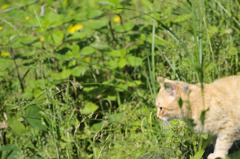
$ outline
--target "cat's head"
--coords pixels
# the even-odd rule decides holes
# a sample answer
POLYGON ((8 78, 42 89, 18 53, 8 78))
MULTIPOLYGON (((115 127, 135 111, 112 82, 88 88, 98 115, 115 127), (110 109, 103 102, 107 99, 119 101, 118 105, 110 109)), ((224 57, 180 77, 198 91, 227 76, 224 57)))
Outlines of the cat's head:
POLYGON ((161 86, 161 88, 158 94, 156 99, 157 113, 157 117, 160 119, 165 121, 170 120, 174 118, 181 118, 182 116, 181 108, 180 107, 184 105, 183 101, 185 98, 189 90, 189 84, 182 82, 178 81, 174 81, 162 78, 163 77, 158 77, 158 80, 161 86))

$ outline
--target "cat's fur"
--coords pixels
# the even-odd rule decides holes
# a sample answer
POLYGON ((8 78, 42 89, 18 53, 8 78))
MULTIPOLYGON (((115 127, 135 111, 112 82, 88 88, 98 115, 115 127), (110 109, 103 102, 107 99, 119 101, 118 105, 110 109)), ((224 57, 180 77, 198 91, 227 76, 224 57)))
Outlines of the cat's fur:
POLYGON ((157 112, 157 117, 163 120, 169 120, 175 118, 183 118, 187 119, 189 118, 193 119, 196 125, 194 128, 196 131, 213 134, 215 139, 213 142, 215 145, 214 152, 208 156, 208 159, 213 159, 219 157, 225 158, 234 140, 239 139, 240 135, 240 76, 231 76, 217 80, 210 84, 204 84, 203 92, 200 84, 194 85, 179 81, 174 81, 158 77, 161 87, 156 100, 157 112), (203 111, 206 111, 205 115, 205 119, 203 125, 200 119, 200 116, 203 111), (180 97, 182 99, 183 103, 180 109, 179 102, 180 97))

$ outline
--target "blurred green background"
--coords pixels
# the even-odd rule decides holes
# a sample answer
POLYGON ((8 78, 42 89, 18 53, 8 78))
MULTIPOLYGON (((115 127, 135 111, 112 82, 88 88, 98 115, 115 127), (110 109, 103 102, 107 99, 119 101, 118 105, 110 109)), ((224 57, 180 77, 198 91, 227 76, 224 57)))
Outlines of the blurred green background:
POLYGON ((220 77, 239 74, 240 32, 240 2, 236 0, 116 0, 16 0, 1 0, 0 5, 0 131, 1 140, 0 153, 2 159, 27 158, 152 158, 201 158, 208 143, 208 135, 194 133, 192 129, 181 120, 173 120, 167 126, 156 118, 155 99, 159 86, 156 80, 157 76, 161 76, 190 83, 204 82, 209 83, 220 77))

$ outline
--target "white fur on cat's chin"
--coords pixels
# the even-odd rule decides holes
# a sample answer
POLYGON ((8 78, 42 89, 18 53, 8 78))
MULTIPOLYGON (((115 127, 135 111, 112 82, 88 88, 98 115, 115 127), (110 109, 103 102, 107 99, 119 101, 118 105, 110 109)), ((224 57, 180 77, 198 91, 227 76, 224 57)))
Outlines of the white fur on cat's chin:
POLYGON ((158 118, 164 121, 169 121, 165 118, 159 117, 158 118))
POLYGON ((170 124, 169 123, 167 119, 161 117, 157 117, 163 121, 163 126, 164 128, 168 128, 170 124))
POLYGON ((164 128, 168 128, 170 125, 168 121, 166 120, 167 121, 163 121, 163 126, 164 128))

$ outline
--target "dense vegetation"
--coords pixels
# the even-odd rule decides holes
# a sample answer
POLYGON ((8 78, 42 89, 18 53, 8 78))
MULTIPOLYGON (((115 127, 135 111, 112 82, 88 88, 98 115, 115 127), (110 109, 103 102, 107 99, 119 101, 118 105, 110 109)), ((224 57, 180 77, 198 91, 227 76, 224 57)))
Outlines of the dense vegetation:
POLYGON ((208 136, 194 133, 190 127, 180 120, 173 120, 166 126, 160 120, 156 118, 155 99, 159 86, 156 80, 158 75, 191 83, 204 82, 208 83, 220 77, 239 74, 240 30, 240 2, 236 0, 81 0, 16 0, 2 0, 0 4, 0 125, 1 140, 0 153, 2 159, 9 158, 131 158, 201 158, 208 143, 208 136))

